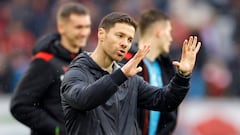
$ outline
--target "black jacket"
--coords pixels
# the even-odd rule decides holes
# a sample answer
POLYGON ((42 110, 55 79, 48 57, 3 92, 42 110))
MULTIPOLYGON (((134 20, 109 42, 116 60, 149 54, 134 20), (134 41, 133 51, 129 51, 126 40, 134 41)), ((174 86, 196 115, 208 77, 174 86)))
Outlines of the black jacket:
MULTIPOLYGON (((177 120, 177 109, 171 112, 161 112, 160 121, 159 119, 158 127, 156 133, 156 135, 170 135, 174 130, 176 126, 177 120)), ((161 55, 156 59, 159 64, 161 68, 162 72, 163 85, 167 85, 170 81, 172 77, 173 77, 175 73, 175 69, 168 55, 161 55)), ((143 135, 147 135, 148 134, 148 130, 149 114, 148 110, 140 109, 138 111, 138 117, 139 127, 142 129, 143 135)), ((134 56, 138 49, 137 45, 135 42, 131 47, 128 53, 125 58, 122 62, 125 63, 134 56)), ((149 74, 147 70, 146 66, 143 61, 139 64, 142 68, 143 66, 143 72, 141 72, 138 74, 145 78, 143 79, 148 82, 149 82, 149 74)))
POLYGON ((12 114, 16 119, 30 128, 31 128, 31 135, 55 135, 56 126, 60 128, 60 135, 65 135, 64 117, 63 112, 61 107, 60 92, 61 78, 62 80, 64 74, 67 67, 73 58, 75 56, 61 46, 60 41, 60 35, 56 34, 49 34, 44 36, 36 42, 36 44, 33 50, 33 58, 30 64, 29 68, 24 75, 17 86, 11 100, 10 110, 12 114))
POLYGON ((136 135, 140 134, 136 118, 137 116, 137 106, 147 109, 150 109, 164 111, 171 111, 175 110, 185 97, 189 89, 189 77, 184 78, 178 74, 176 74, 169 85, 162 89, 152 86, 145 82, 140 76, 136 75, 132 77, 126 78, 119 67, 115 69, 115 71, 111 74, 101 69, 91 58, 88 53, 82 53, 73 61, 65 75, 61 87, 61 96, 63 108, 65 116, 66 124, 68 135, 136 135))

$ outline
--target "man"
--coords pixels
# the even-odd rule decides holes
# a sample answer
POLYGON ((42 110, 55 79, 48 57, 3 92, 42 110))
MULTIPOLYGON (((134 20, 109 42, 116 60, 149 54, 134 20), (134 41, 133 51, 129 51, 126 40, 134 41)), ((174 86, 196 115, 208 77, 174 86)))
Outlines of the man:
MULTIPOLYGON (((139 75, 143 76, 145 81, 149 82, 150 84, 158 87, 162 87, 168 84, 175 73, 174 67, 168 55, 169 54, 170 46, 172 39, 171 33, 172 27, 169 18, 165 14, 160 11, 153 9, 145 11, 140 17, 139 22, 139 39, 138 43, 134 43, 125 57, 123 61, 125 64, 137 51, 138 47, 142 48, 146 43, 149 43, 151 50, 146 56, 140 64, 143 68, 143 72, 139 73, 139 75)), ((174 130, 176 125, 177 119, 177 109, 172 112, 164 112, 143 110, 139 110, 138 113, 139 125, 142 130, 142 135, 170 135, 174 130)))
POLYGON ((197 44, 197 38, 190 37, 189 40, 184 41, 181 62, 174 61, 174 65, 177 67, 179 72, 175 75, 167 86, 163 88, 152 86, 147 83, 136 74, 142 71, 142 68, 137 66, 149 51, 150 47, 146 45, 142 48, 140 48, 133 58, 127 62, 124 66, 120 66, 117 62, 121 61, 130 48, 133 39, 135 35, 136 25, 135 21, 128 15, 120 12, 113 12, 104 17, 99 24, 98 35, 98 43, 96 49, 91 53, 86 52, 81 54, 74 60, 65 74, 61 87, 61 96, 65 119, 66 128, 69 135, 125 135, 135 135, 140 134, 137 122, 137 106, 146 109, 162 111, 171 111, 175 110, 184 98, 188 91, 190 75, 195 64, 196 55, 200 48, 200 43, 197 44))
POLYGON ((28 70, 23 77, 16 88, 16 89, 11 101, 11 112, 14 117, 19 121, 31 129, 31 135, 52 135, 56 134, 65 135, 66 133, 64 122, 64 117, 61 104, 60 93, 60 87, 64 72, 66 71, 67 67, 74 57, 81 52, 81 48, 85 46, 88 38, 90 34, 90 30, 91 22, 90 15, 88 9, 82 5, 74 2, 75 3, 66 3, 59 8, 57 15, 57 24, 58 34, 49 34, 42 37, 36 44, 33 50, 33 59, 28 70))

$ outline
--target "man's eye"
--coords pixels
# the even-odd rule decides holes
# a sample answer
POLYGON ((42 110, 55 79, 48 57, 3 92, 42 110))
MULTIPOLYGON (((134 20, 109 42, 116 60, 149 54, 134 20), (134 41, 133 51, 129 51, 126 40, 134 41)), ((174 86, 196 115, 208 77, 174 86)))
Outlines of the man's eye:
POLYGON ((122 35, 116 35, 121 38, 124 36, 122 35))

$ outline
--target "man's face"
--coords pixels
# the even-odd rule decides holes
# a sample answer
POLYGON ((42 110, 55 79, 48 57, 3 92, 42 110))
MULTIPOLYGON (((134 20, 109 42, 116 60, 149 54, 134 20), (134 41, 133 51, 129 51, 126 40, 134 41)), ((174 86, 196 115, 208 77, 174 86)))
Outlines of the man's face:
POLYGON ((110 28, 110 30, 109 31, 105 31, 103 36, 103 41, 102 45, 104 52, 111 60, 116 61, 121 61, 125 56, 129 49, 130 49, 132 41, 134 37, 135 33, 135 28, 132 26, 125 23, 116 23, 114 27, 110 28))
POLYGON ((71 14, 68 20, 66 20, 63 24, 63 29, 62 36, 64 36, 69 45, 74 48, 81 48, 86 46, 87 40, 90 34, 91 30, 91 22, 90 15, 85 15, 71 14))
POLYGON ((161 33, 159 37, 159 49, 160 49, 162 53, 169 53, 170 49, 170 47, 172 40, 172 33, 171 35, 172 27, 170 21, 168 21, 164 23, 161 28, 161 33))

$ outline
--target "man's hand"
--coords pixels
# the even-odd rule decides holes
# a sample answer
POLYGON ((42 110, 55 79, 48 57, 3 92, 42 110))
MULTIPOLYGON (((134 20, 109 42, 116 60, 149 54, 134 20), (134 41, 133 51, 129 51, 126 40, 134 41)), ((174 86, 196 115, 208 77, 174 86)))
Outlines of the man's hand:
POLYGON ((199 51, 201 46, 201 42, 197 42, 197 37, 195 36, 190 36, 189 40, 185 40, 183 43, 181 59, 180 62, 176 61, 173 61, 173 65, 175 65, 180 73, 183 75, 188 75, 192 73, 195 63, 196 59, 196 56, 199 51))
POLYGON ((139 48, 139 49, 132 59, 129 60, 121 69, 124 74, 128 77, 132 76, 142 71, 142 67, 137 67, 138 65, 141 61, 146 55, 149 51, 150 50, 150 46, 149 45, 145 45, 143 48, 139 48))

